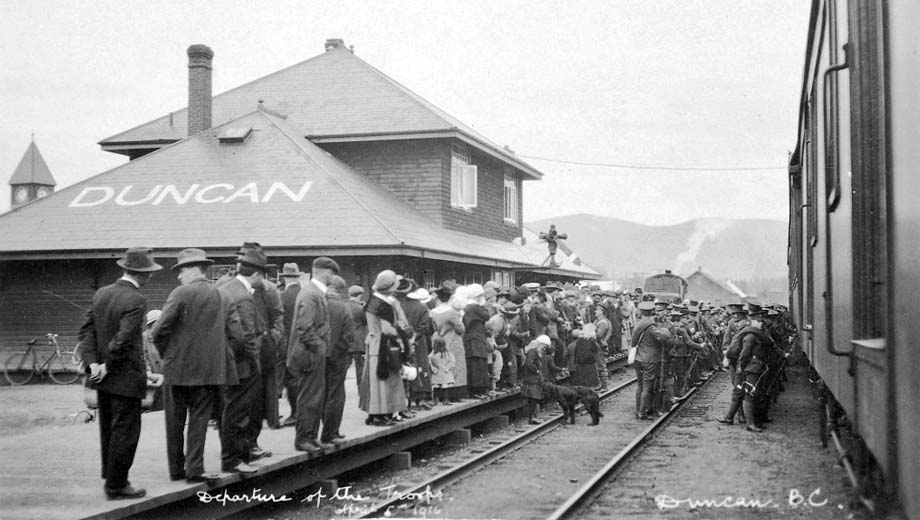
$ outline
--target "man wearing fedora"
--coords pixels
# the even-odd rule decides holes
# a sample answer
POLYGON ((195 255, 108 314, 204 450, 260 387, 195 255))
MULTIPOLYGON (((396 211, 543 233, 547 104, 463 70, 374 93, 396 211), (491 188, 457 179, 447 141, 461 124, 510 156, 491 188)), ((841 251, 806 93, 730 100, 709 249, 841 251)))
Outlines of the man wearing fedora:
POLYGON ((281 364, 281 379, 283 386, 287 391, 287 398, 290 409, 290 415, 282 422, 282 426, 294 426, 296 422, 296 399, 298 394, 297 375, 286 368, 286 358, 289 347, 287 340, 290 336, 293 321, 295 301, 301 289, 300 279, 303 274, 296 263, 285 263, 279 276, 284 281, 284 287, 281 293, 281 298, 284 314, 283 320, 284 326, 284 335, 283 340, 285 347, 285 358, 281 364))
POLYGON ((230 352, 229 338, 236 342, 243 341, 239 317, 229 296, 211 284, 206 275, 207 266, 213 263, 201 249, 189 248, 181 251, 172 270, 178 271, 177 277, 181 285, 171 292, 164 306, 159 320, 152 333, 154 343, 163 360, 165 383, 165 416, 168 466, 171 480, 185 479, 191 483, 218 479, 218 475, 204 473, 204 452, 208 421, 213 408, 220 398, 221 386, 239 384, 236 367, 230 352), (183 434, 187 422, 188 428, 186 442, 183 448, 183 434))
POLYGON ((312 264, 312 276, 310 282, 304 285, 296 299, 291 332, 288 343, 287 368, 297 374, 299 390, 296 407, 295 442, 295 450, 313 452, 334 446, 317 441, 325 396, 325 360, 330 347, 331 333, 329 322, 326 296, 327 288, 339 271, 339 265, 330 257, 317 257, 312 264))
POLYGON ((261 419, 259 395, 260 373, 257 315, 253 298, 254 286, 267 265, 267 260, 260 248, 247 248, 237 257, 237 274, 218 287, 228 296, 235 306, 239 316, 242 333, 242 341, 231 341, 239 384, 226 386, 224 407, 220 425, 220 433, 222 449, 222 470, 247 474, 257 472, 256 468, 248 464, 252 459, 253 445, 251 436, 252 422, 261 419))
POLYGON ((163 268, 153 260, 151 248, 133 247, 127 250, 124 258, 116 262, 124 272, 118 281, 100 289, 95 293, 87 319, 80 331, 81 355, 88 376, 87 385, 97 391, 101 449, 102 475, 106 495, 111 500, 140 498, 146 495, 146 490, 132 486, 128 480, 128 473, 133 464, 141 428, 141 402, 146 393, 146 372, 142 331, 146 313, 146 300, 140 291, 154 272, 163 268))

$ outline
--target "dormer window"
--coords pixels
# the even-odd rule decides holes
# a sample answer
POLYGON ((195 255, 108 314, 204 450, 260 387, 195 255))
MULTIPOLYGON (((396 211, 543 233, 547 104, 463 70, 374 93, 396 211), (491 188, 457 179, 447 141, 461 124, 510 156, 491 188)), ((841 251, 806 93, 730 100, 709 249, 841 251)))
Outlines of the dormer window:
POLYGON ((468 211, 477 206, 478 174, 477 166, 471 164, 469 150, 465 145, 453 145, 451 151, 451 176, 450 181, 451 207, 458 208, 468 211))

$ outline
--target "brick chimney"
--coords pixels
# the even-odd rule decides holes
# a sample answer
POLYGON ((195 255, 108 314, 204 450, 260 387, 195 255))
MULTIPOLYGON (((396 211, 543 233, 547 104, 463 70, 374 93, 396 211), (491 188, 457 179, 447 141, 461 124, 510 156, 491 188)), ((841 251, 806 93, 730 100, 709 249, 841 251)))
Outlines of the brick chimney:
POLYGON ((188 135, 193 135, 212 127, 212 60, 214 53, 208 46, 200 44, 190 45, 187 51, 189 60, 188 64, 189 72, 188 135))

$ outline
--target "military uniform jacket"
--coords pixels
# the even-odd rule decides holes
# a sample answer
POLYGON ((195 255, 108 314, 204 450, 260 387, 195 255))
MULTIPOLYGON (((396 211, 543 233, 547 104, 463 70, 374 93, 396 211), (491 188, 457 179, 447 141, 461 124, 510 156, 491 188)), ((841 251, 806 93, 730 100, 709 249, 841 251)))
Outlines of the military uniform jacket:
POLYGON ((637 346, 636 361, 648 363, 661 362, 666 348, 671 345, 671 337, 667 328, 659 326, 652 318, 643 318, 638 323, 633 333, 631 345, 637 346))
POLYGON ((758 328, 748 326, 739 333, 741 340, 741 351, 739 357, 739 365, 746 373, 759 374, 763 372, 766 367, 766 358, 767 350, 772 348, 772 341, 766 333, 758 328))
POLYGON ((287 367, 296 372, 310 372, 322 362, 324 363, 331 340, 331 330, 329 325, 326 296, 314 283, 310 282, 302 288, 296 300, 291 332, 288 342, 287 367))
POLYGON ((229 296, 212 285, 206 278, 202 277, 174 289, 167 299, 160 318, 152 332, 152 339, 163 360, 164 384, 183 386, 232 385, 238 384, 237 373, 228 338, 233 338, 238 342, 242 340, 242 330, 239 317, 229 296))
POLYGON ((146 310, 146 301, 137 287, 127 280, 119 280, 113 284, 101 288, 94 295, 91 309, 80 331, 81 350, 80 354, 84 362, 86 373, 90 373, 89 366, 93 363, 106 364, 107 376, 98 384, 92 383, 87 377, 87 387, 126 397, 144 398, 146 393, 146 372, 142 331, 146 310))

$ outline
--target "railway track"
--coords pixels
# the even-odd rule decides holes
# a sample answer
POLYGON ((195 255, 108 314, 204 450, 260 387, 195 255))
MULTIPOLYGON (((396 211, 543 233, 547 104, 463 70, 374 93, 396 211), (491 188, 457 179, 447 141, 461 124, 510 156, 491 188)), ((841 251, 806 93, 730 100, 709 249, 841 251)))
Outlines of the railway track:
POLYGON ((362 518, 436 516, 456 518, 495 517, 508 518, 574 518, 611 477, 702 385, 695 387, 666 413, 651 423, 634 419, 635 397, 632 392, 623 392, 635 383, 635 378, 626 378, 622 372, 615 387, 602 395, 602 410, 605 415, 598 427, 587 426, 588 417, 581 416, 575 425, 564 425, 560 415, 499 444, 473 458, 452 467, 415 486, 401 490, 363 513, 362 518))

